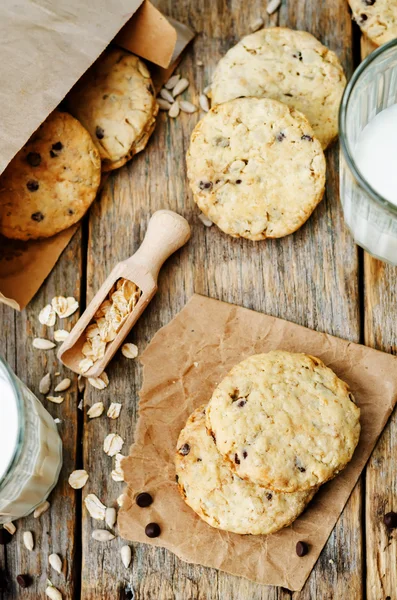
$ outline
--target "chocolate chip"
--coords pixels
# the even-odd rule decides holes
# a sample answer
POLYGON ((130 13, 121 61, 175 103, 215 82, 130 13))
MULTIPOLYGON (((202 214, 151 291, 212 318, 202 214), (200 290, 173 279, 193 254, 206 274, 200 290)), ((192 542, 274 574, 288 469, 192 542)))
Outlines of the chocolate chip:
POLYGON ((197 462, 202 462, 202 459, 201 458, 197 458, 197 462))
POLYGON ((33 180, 29 180, 26 185, 28 190, 32 192, 37 191, 39 188, 39 184, 37 181, 33 180))
POLYGON ((385 525, 390 529, 392 529, 397 528, 397 513, 392 511, 385 514, 383 520, 385 525))
POLYGON ((298 59, 298 60, 302 61, 302 53, 300 51, 296 51, 293 55, 293 57, 298 59))
POLYGON ((42 222, 40 221, 44 220, 44 215, 40 212, 36 212, 31 215, 31 219, 37 222, 42 222))
POLYGON ((368 18, 368 17, 365 13, 361 14, 359 19, 359 23, 361 23, 365 22, 368 18))
POLYGON ((35 167, 39 166, 41 162, 41 156, 39 153, 35 152, 29 152, 26 157, 26 159, 29 165, 35 167))
POLYGON ((282 142, 285 137, 286 137, 284 133, 283 132, 279 132, 276 137, 276 138, 278 142, 282 142))
POLYGON ((296 554, 300 557, 302 557, 308 554, 309 548, 307 543, 303 541, 299 541, 296 545, 296 554))
POLYGON ((242 182, 241 178, 240 180, 239 178, 238 181, 237 179, 235 183, 237 184, 241 184, 242 182))
POLYGON ((50 154, 51 158, 58 157, 58 154, 52 150, 50 150, 50 154))
POLYGON ((285 93, 284 95, 288 97, 293 97, 293 94, 289 93, 285 93))
POLYGON ((72 216, 73 214, 74 216, 74 212, 73 209, 69 208, 68 211, 68 215, 72 216))
POLYGON ((212 182, 199 181, 199 186, 200 190, 211 190, 213 186, 212 182))
POLYGON ((144 508, 150 506, 153 502, 153 500, 152 495, 146 492, 142 492, 137 495, 136 499, 136 503, 139 507, 144 508))
POLYGON ((313 141, 313 137, 307 134, 305 134, 301 136, 301 140, 308 141, 312 142, 313 141))
POLYGON ((16 577, 17 582, 21 588, 27 588, 31 585, 32 581, 31 577, 29 575, 21 574, 16 577))
POLYGON ((237 405, 238 407, 242 407, 246 404, 246 400, 240 400, 237 405))
POLYGON ((63 149, 63 144, 59 141, 53 144, 52 145, 52 150, 57 151, 59 151, 63 149))
POLYGON ((271 493, 267 493, 266 496, 267 500, 270 501, 271 501, 273 497, 271 493))
POLYGON ((11 541, 12 537, 12 536, 6 529, 2 528, 1 530, 0 528, 0 545, 5 545, 9 543, 11 541))
POLYGON ((177 474, 175 477, 176 482, 178 483, 179 479, 179 477, 177 474))
POLYGON ((147 537, 151 538, 155 538, 159 536, 161 532, 160 526, 156 523, 149 523, 145 528, 145 533, 147 537))
POLYGON ((306 472, 306 469, 303 467, 299 466, 297 467, 298 469, 301 473, 306 472))
POLYGON ((190 451, 190 446, 188 443, 184 443, 179 450, 179 453, 184 456, 188 455, 190 451))
POLYGON ((235 453, 234 459, 235 463, 239 465, 241 461, 240 460, 237 453, 235 453))
POLYGON ((97 125, 95 132, 97 138, 99 139, 103 139, 105 134, 104 133, 104 129, 102 127, 98 126, 97 125))
POLYGON ((248 455, 247 451, 243 451, 243 459, 246 459, 248 455))
POLYGON ((374 5, 376 0, 363 0, 363 3, 368 6, 370 6, 374 5))

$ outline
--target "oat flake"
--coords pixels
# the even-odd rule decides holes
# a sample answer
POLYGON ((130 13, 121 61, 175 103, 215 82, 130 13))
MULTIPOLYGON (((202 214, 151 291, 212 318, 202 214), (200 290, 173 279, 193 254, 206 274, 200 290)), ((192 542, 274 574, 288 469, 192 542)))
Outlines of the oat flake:
POLYGON ((55 325, 56 319, 56 314, 51 304, 48 304, 40 311, 39 316, 39 322, 44 325, 51 327, 55 325))
POLYGON ((87 415, 90 419, 100 417, 102 414, 104 410, 104 406, 103 402, 97 402, 92 405, 87 412, 87 415))
POLYGON ((95 494, 88 494, 85 499, 84 502, 89 513, 91 517, 97 520, 104 520, 106 512, 106 507, 99 499, 95 494))
POLYGON ((104 441, 104 452, 109 456, 114 456, 119 453, 125 441, 117 434, 112 433, 107 435, 104 441))
POLYGON ((87 474, 86 470, 82 469, 83 470, 76 470, 71 473, 68 479, 68 482, 70 486, 74 489, 79 489, 83 488, 87 481, 89 477, 88 472, 87 474))

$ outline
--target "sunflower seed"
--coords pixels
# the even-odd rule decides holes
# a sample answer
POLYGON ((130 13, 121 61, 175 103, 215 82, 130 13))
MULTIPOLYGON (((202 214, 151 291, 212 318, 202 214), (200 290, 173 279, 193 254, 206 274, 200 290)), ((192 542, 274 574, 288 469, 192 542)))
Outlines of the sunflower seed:
POLYGON ((33 341, 33 347, 37 349, 46 350, 47 350, 51 349, 55 347, 55 344, 51 341, 47 339, 43 338, 35 338, 33 341))
POLYGON ((29 551, 33 551, 34 547, 34 542, 33 535, 31 531, 25 531, 23 534, 23 542, 25 546, 29 551))
POLYGON ((66 390, 70 387, 71 383, 71 381, 69 378, 65 378, 55 387, 54 391, 57 392, 61 392, 66 390))
POLYGON ((94 378, 90 377, 88 378, 88 382, 94 387, 100 390, 101 390, 105 389, 108 385, 109 384, 109 380, 107 375, 104 371, 99 377, 94 378))
POLYGON ((79 392, 83 392, 85 388, 85 381, 86 381, 84 377, 81 376, 83 375, 79 375, 78 377, 77 384, 78 390, 79 392))
POLYGON ((121 461, 126 457, 120 453, 117 453, 115 457, 115 469, 112 470, 111 475, 112 479, 117 482, 125 481, 124 480, 124 472, 121 465, 121 461))
POLYGON ((201 221, 206 227, 211 227, 213 223, 207 216, 202 213, 200 213, 198 217, 201 221))
POLYGON ((66 340, 69 334, 68 330, 60 329, 54 331, 54 338, 56 342, 62 342, 66 340))
POLYGON ((100 417, 102 414, 104 410, 104 406, 103 402, 97 402, 92 405, 87 412, 87 415, 90 419, 100 417))
POLYGON ((45 592, 48 598, 50 598, 50 600, 62 600, 62 595, 60 591, 55 587, 52 585, 51 585, 46 588, 45 592))
POLYGON ((51 377, 49 373, 47 373, 41 380, 39 384, 39 392, 45 395, 50 391, 51 383, 51 377))
POLYGON ((169 110, 171 107, 171 103, 161 98, 157 98, 157 102, 159 106, 160 110, 169 110))
POLYGON ((125 343, 121 348, 122 355, 129 359, 133 359, 137 357, 138 355, 138 348, 135 344, 129 343, 125 343))
POLYGON ((93 539, 101 542, 105 542, 113 540, 115 537, 110 531, 106 530, 94 530, 92 533, 92 537, 93 539))
POLYGON ((106 507, 105 517, 105 521, 107 526, 112 529, 114 526, 116 522, 117 517, 117 513, 116 509, 112 507, 108 507, 107 509, 106 507))
POLYGON ((150 75, 149 71, 146 66, 143 62, 139 60, 138 63, 138 69, 142 76, 149 79, 150 75))
POLYGON ((88 358, 83 358, 79 363, 79 367, 81 375, 82 374, 86 373, 93 365, 94 364, 92 360, 88 358))
POLYGON ((125 568, 128 568, 131 562, 132 556, 131 546, 125 545, 121 548, 120 552, 121 554, 121 559, 123 564, 125 568))
POLYGON ((48 560, 50 565, 56 572, 60 574, 62 571, 62 562, 61 558, 56 554, 54 553, 50 555, 48 560))
POLYGON ((125 495, 123 494, 121 494, 116 500, 117 503, 119 507, 122 507, 125 499, 125 495))
POLYGON ((46 501, 42 503, 34 510, 33 516, 34 518, 38 518, 48 510, 50 506, 50 502, 46 501))
POLYGON ((92 518, 99 520, 104 520, 106 513, 106 507, 99 499, 95 494, 88 494, 85 499, 84 502, 89 513, 92 518))
POLYGON ((70 486, 74 489, 79 489, 83 488, 87 481, 89 477, 88 473, 83 469, 79 470, 76 470, 71 473, 68 479, 68 482, 70 486))
POLYGON ((122 404, 118 403, 111 403, 107 412, 107 416, 111 419, 116 419, 119 417, 122 406, 122 404))
POLYGON ((104 441, 104 452, 109 456, 114 456, 119 453, 125 441, 117 434, 112 433, 107 435, 104 441))
POLYGON ((64 397, 62 396, 47 396, 46 399, 53 403, 59 404, 63 402, 64 401, 64 397))
POLYGON ((188 101, 182 100, 184 101, 180 101, 180 108, 183 112, 188 113, 193 113, 197 111, 197 107, 193 104, 188 101))
POLYGON ((186 78, 181 78, 174 87, 172 91, 172 94, 174 98, 178 95, 184 92, 189 86, 189 82, 186 78))
POLYGON ((180 79, 180 75, 178 74, 170 77, 169 79, 166 83, 164 87, 168 90, 172 90, 180 79))
POLYGON ((40 311, 39 316, 39 322, 44 325, 51 327, 55 325, 56 319, 56 314, 51 304, 48 304, 40 311))
POLYGON ((174 98, 172 94, 167 89, 163 88, 160 91, 160 95, 163 99, 172 104, 174 102, 174 98))
POLYGON ((262 28, 264 24, 263 18, 259 17, 251 23, 249 28, 251 32, 255 32, 262 28))
POLYGON ((270 15, 277 11, 281 4, 281 0, 270 0, 268 3, 266 10, 269 15, 270 15))
POLYGON ((168 114, 171 118, 175 118, 179 115, 180 109, 179 102, 177 101, 175 101, 172 105, 169 111, 168 110, 168 114))
POLYGON ((10 521, 3 524, 3 528, 7 530, 11 535, 14 535, 16 531, 16 527, 13 522, 10 521))
POLYGON ((208 97, 204 94, 200 94, 199 99, 199 103, 201 108, 204 112, 208 112, 210 109, 208 97))

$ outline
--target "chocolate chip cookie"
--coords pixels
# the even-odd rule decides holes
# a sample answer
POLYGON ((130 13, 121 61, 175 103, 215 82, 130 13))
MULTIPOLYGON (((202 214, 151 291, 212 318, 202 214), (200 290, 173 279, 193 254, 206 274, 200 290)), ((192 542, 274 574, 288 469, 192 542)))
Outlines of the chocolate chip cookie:
POLYGON ((284 351, 273 351, 268 353, 251 356, 234 367, 216 388, 206 410, 206 423, 219 451, 232 467, 238 476, 277 491, 288 492, 304 491, 320 485, 333 477, 346 466, 352 457, 360 435, 360 412, 347 385, 317 358, 304 354, 296 354, 284 351))
POLYGON ((150 74, 146 66, 139 58, 128 52, 116 47, 110 47, 100 57, 77 84, 70 94, 67 102, 69 110, 86 128, 94 139, 102 160, 102 170, 108 171, 121 167, 134 155, 144 149, 155 126, 158 107, 150 74))
POLYGON ((101 164, 98 152, 88 132, 76 119, 66 112, 55 111, 51 114, 14 158, 0 177, 0 233, 9 238, 26 240, 49 237, 73 225, 84 215, 96 196, 101 176, 101 164))
POLYGON ((240 534, 268 534, 273 533, 287 526, 297 518, 314 495, 315 490, 286 494, 275 492, 262 486, 243 480, 233 472, 218 451, 212 438, 208 435, 205 425, 205 404, 194 411, 188 420, 178 439, 175 463, 179 490, 186 503, 205 521, 213 527, 240 534))
POLYGON ((211 109, 194 129, 187 157, 188 177, 195 201, 203 213, 209 217, 223 231, 233 236, 257 240, 282 237, 296 231, 308 218, 323 196, 325 181, 325 158, 320 144, 306 118, 299 112, 278 101, 268 99, 240 98, 218 105, 211 109))
POLYGON ((281 101, 304 114, 308 119, 323 148, 327 147, 338 134, 338 111, 346 80, 342 67, 336 55, 317 40, 314 36, 307 32, 275 27, 263 29, 245 37, 221 59, 214 73, 211 88, 212 104, 218 104, 239 97, 265 97, 281 101))
POLYGON ((359 25, 362 31, 377 45, 381 45, 397 37, 397 6, 395 2, 388 0, 348 0, 355 20, 359 25))

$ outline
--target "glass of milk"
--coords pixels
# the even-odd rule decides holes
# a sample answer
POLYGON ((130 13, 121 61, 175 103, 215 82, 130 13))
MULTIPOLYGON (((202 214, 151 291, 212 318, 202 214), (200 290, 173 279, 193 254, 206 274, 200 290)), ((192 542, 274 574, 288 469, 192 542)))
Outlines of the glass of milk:
POLYGON ((17 519, 30 513, 47 498, 57 481, 62 464, 62 443, 53 419, 36 397, 32 393, 13 373, 0 356, 0 524, 17 519))
POLYGON ((397 265, 397 39, 380 47, 367 57, 356 70, 343 95, 339 117, 340 146, 340 195, 346 223, 352 234, 356 243, 381 260, 397 265))

